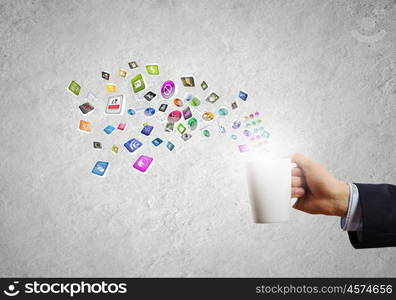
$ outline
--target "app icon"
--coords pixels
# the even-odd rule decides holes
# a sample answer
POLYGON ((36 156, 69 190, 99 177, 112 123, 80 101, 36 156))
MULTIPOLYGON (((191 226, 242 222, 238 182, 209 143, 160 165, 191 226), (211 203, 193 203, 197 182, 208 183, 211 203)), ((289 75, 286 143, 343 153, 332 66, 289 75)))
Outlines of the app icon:
POLYGON ((182 134, 186 131, 186 127, 182 124, 180 124, 182 123, 178 124, 177 129, 177 131, 181 134, 182 134))
POLYGON ((91 132, 92 128, 91 130, 91 123, 87 121, 81 120, 80 119, 79 128, 81 131, 90 132, 91 132))
POLYGON ((208 129, 204 129, 202 132, 202 134, 206 137, 210 137, 210 133, 208 129))
POLYGON ((219 97, 216 93, 212 92, 206 99, 206 101, 207 101, 213 104, 214 103, 219 99, 219 97))
POLYGON ((192 117, 192 113, 190 107, 188 107, 184 109, 183 112, 184 119, 186 120, 192 117))
POLYGON ((148 74, 153 75, 159 75, 159 69, 158 65, 146 65, 146 69, 148 73, 148 74))
POLYGON ((116 85, 112 84, 106 84, 106 88, 108 92, 116 92, 116 85))
POLYGON ((153 159, 154 158, 142 155, 134 162, 133 167, 141 172, 146 172, 148 168, 149 168, 153 161, 153 159))
POLYGON ((135 115, 136 113, 136 111, 131 108, 127 110, 128 114, 131 115, 135 115))
POLYGON ((119 114, 123 113, 123 106, 124 100, 123 95, 120 95, 116 96, 112 96, 108 98, 108 101, 106 107, 105 113, 108 114, 119 114))
POLYGON ((194 117, 190 119, 189 118, 188 125, 190 129, 191 130, 195 130, 197 128, 198 122, 196 118, 194 117))
POLYGON ((214 114, 210 112, 205 112, 202 116, 203 120, 208 121, 210 121, 214 119, 214 114))
POLYGON ((224 107, 220 108, 219 108, 217 112, 218 115, 220 116, 224 116, 228 115, 228 109, 224 107))
POLYGON ((165 131, 168 132, 172 132, 174 128, 174 123, 169 122, 169 124, 168 122, 165 128, 165 131))
POLYGON ((116 128, 119 130, 123 131, 126 127, 126 123, 119 123, 118 127, 116 128))
POLYGON ((110 76, 110 74, 106 72, 102 72, 102 78, 106 80, 109 80, 110 76))
POLYGON ((83 114, 86 114, 94 110, 94 107, 88 102, 85 103, 79 106, 80 109, 83 114))
POLYGON ((68 90, 74 94, 74 95, 78 96, 80 92, 81 88, 79 84, 77 82, 73 81, 71 81, 70 86, 69 84, 68 90))
POLYGON ((202 90, 206 90, 208 87, 207 83, 204 81, 202 81, 201 86, 202 90))
POLYGON ((175 85, 173 81, 169 80, 163 83, 161 89, 161 93, 163 98, 168 99, 172 97, 175 92, 175 85))
POLYGON ((175 106, 179 107, 183 106, 183 101, 181 99, 177 98, 175 98, 174 101, 173 100, 175 106))
POLYGON ((109 163, 107 162, 101 161, 97 161, 93 169, 92 168, 92 173, 99 176, 104 176, 109 165, 109 163))
POLYGON ((174 111, 172 111, 168 116, 168 122, 174 123, 178 122, 181 118, 182 117, 182 113, 180 111, 176 110, 174 111))
POLYGON ((138 64, 134 61, 130 62, 128 64, 131 70, 132 69, 139 67, 138 66, 138 64))
POLYGON ((148 101, 150 101, 156 97, 156 94, 150 91, 144 95, 144 98, 148 101))
POLYGON ((184 133, 184 135, 183 133, 181 137, 184 141, 188 141, 192 136, 192 135, 188 133, 184 133))
POLYGON ((152 143, 154 146, 158 146, 164 141, 162 139, 158 138, 157 138, 153 140, 152 143))
POLYGON ((248 146, 246 145, 239 145, 238 147, 240 152, 247 152, 248 150, 248 146))
POLYGON ((245 101, 247 100, 248 94, 242 91, 240 91, 239 94, 239 98, 245 101))
POLYGON ((167 104, 161 104, 158 110, 162 112, 165 112, 168 106, 167 104))
POLYGON ((96 149, 102 149, 102 144, 100 142, 94 141, 93 144, 93 148, 96 149))
POLYGON ((234 110, 238 108, 237 102, 233 102, 231 105, 231 108, 234 110))
POLYGON ((119 149, 119 147, 115 145, 113 145, 112 148, 112 152, 116 154, 118 153, 119 149))
POLYGON ((155 109, 151 107, 149 107, 145 109, 144 114, 147 116, 153 116, 155 113, 155 109))
POLYGON ((123 144, 127 150, 132 153, 136 151, 138 149, 143 145, 141 142, 134 138, 133 138, 130 140, 123 144))
POLYGON ((186 77, 181 77, 181 80, 183 84, 183 86, 188 87, 194 87, 195 85, 194 78, 190 76, 186 77))
POLYGON ((232 128, 234 129, 238 129, 241 125, 241 121, 237 120, 234 120, 232 124, 232 128))
POLYGON ((119 76, 125 78, 127 74, 127 71, 123 69, 119 69, 119 76))
POLYGON ((104 132, 108 134, 109 136, 115 129, 116 128, 110 125, 109 125, 104 128, 104 132))
POLYGON ((131 81, 134 93, 137 93, 145 89, 145 85, 144 80, 141 74, 139 74, 135 76, 131 81))
POLYGON ((145 125, 142 130, 141 133, 147 136, 149 136, 151 133, 154 127, 150 125, 145 125))
POLYGON ((169 151, 172 151, 174 148, 175 147, 173 143, 169 141, 168 140, 167 144, 166 148, 167 147, 169 151))
POLYGON ((195 97, 193 97, 189 102, 189 104, 194 107, 195 107, 199 106, 201 102, 199 98, 195 97))

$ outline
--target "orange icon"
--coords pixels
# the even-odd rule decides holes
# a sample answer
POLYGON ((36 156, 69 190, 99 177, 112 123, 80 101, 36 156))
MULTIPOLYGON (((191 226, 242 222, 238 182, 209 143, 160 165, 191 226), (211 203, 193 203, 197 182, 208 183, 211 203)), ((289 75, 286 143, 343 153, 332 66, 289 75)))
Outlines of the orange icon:
POLYGON ((91 132, 92 128, 91 130, 91 123, 87 121, 81 120, 80 119, 79 129, 82 130, 80 131, 91 132))

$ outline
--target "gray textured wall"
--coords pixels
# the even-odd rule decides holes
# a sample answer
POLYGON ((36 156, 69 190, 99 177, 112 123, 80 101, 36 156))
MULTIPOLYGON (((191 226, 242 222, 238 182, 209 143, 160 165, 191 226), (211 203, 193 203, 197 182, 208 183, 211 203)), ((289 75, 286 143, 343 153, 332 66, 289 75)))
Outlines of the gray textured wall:
MULTIPOLYGON (((241 167, 228 141, 219 137, 208 139, 196 138, 185 145, 179 142, 173 155, 163 149, 145 151, 156 156, 156 164, 149 174, 143 176, 131 171, 131 159, 123 153, 116 157, 108 151, 94 152, 91 148, 92 137, 76 131, 80 114, 76 106, 84 101, 67 93, 65 88, 73 78, 83 85, 82 95, 90 88, 104 101, 103 81, 99 77, 102 69, 114 73, 133 58, 141 63, 156 62, 160 64, 162 78, 191 74, 206 81, 226 99, 232 99, 240 88, 249 92, 249 100, 243 110, 261 110, 273 132, 272 146, 279 153, 302 152, 328 166, 335 175, 347 181, 396 183, 394 162, 396 117, 396 1, 8 1, 0 0, 1 125, 0 177, 0 276, 396 276, 396 249, 353 250, 345 232, 340 231, 338 218, 306 215, 294 210, 289 223, 259 226, 252 223, 241 167), (97 159, 109 159, 113 165, 104 180, 88 173, 97 159)), ((102 113, 90 116, 97 133, 107 122, 102 113)))

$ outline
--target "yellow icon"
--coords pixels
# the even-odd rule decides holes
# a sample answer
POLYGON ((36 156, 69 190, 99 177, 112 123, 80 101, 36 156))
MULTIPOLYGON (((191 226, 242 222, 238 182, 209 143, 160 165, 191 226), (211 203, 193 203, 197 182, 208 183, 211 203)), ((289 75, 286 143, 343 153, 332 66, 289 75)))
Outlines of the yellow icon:
POLYGON ((91 132, 92 128, 91 130, 91 123, 87 121, 81 120, 80 119, 79 128, 82 131, 91 132))
POLYGON ((112 148, 112 152, 116 154, 118 153, 119 148, 115 145, 113 145, 112 148))
POLYGON ((116 85, 112 84, 106 84, 106 88, 108 92, 116 92, 116 85))
POLYGON ((119 76, 125 78, 127 74, 126 70, 122 69, 119 69, 119 76))
POLYGON ((210 112, 205 112, 202 116, 202 118, 206 121, 210 121, 214 119, 214 114, 210 112))

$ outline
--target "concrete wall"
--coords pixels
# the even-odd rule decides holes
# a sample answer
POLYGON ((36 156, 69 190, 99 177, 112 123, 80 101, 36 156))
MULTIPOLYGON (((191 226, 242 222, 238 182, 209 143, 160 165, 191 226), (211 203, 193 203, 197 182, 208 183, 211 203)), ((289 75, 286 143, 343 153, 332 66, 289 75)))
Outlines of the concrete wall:
MULTIPOLYGON (((198 81, 203 79, 229 103, 242 88, 250 94, 240 113, 259 110, 272 131, 272 149, 279 155, 299 151, 325 164, 336 176, 348 182, 395 182, 396 110, 396 1, 2 1, 0 5, 1 126, 0 171, 0 276, 396 276, 396 249, 353 250, 346 233, 339 230, 339 218, 306 215, 293 210, 289 223, 257 226, 252 223, 242 170, 235 147, 226 137, 217 136, 207 139, 197 136, 187 143, 177 140, 175 152, 147 147, 142 153, 154 155, 156 162, 149 174, 142 175, 132 170, 132 158, 124 152, 116 156, 108 150, 93 152, 91 142, 100 137, 106 146, 123 141, 140 128, 142 120, 128 119, 129 133, 105 137, 101 130, 110 120, 102 114, 106 94, 100 71, 110 71, 114 78, 119 66, 128 69, 127 61, 135 60, 143 65, 152 62, 160 63, 161 74, 157 81, 193 73, 198 81), (77 128, 81 114, 77 109, 89 89, 98 95, 97 111, 89 116, 95 131, 90 135, 80 133, 77 128), (110 160, 111 167, 106 178, 96 177, 89 172, 97 160, 110 160), (72 79, 82 84, 82 94, 76 98, 64 89, 72 79)), ((128 101, 136 101, 128 88, 128 101)))

